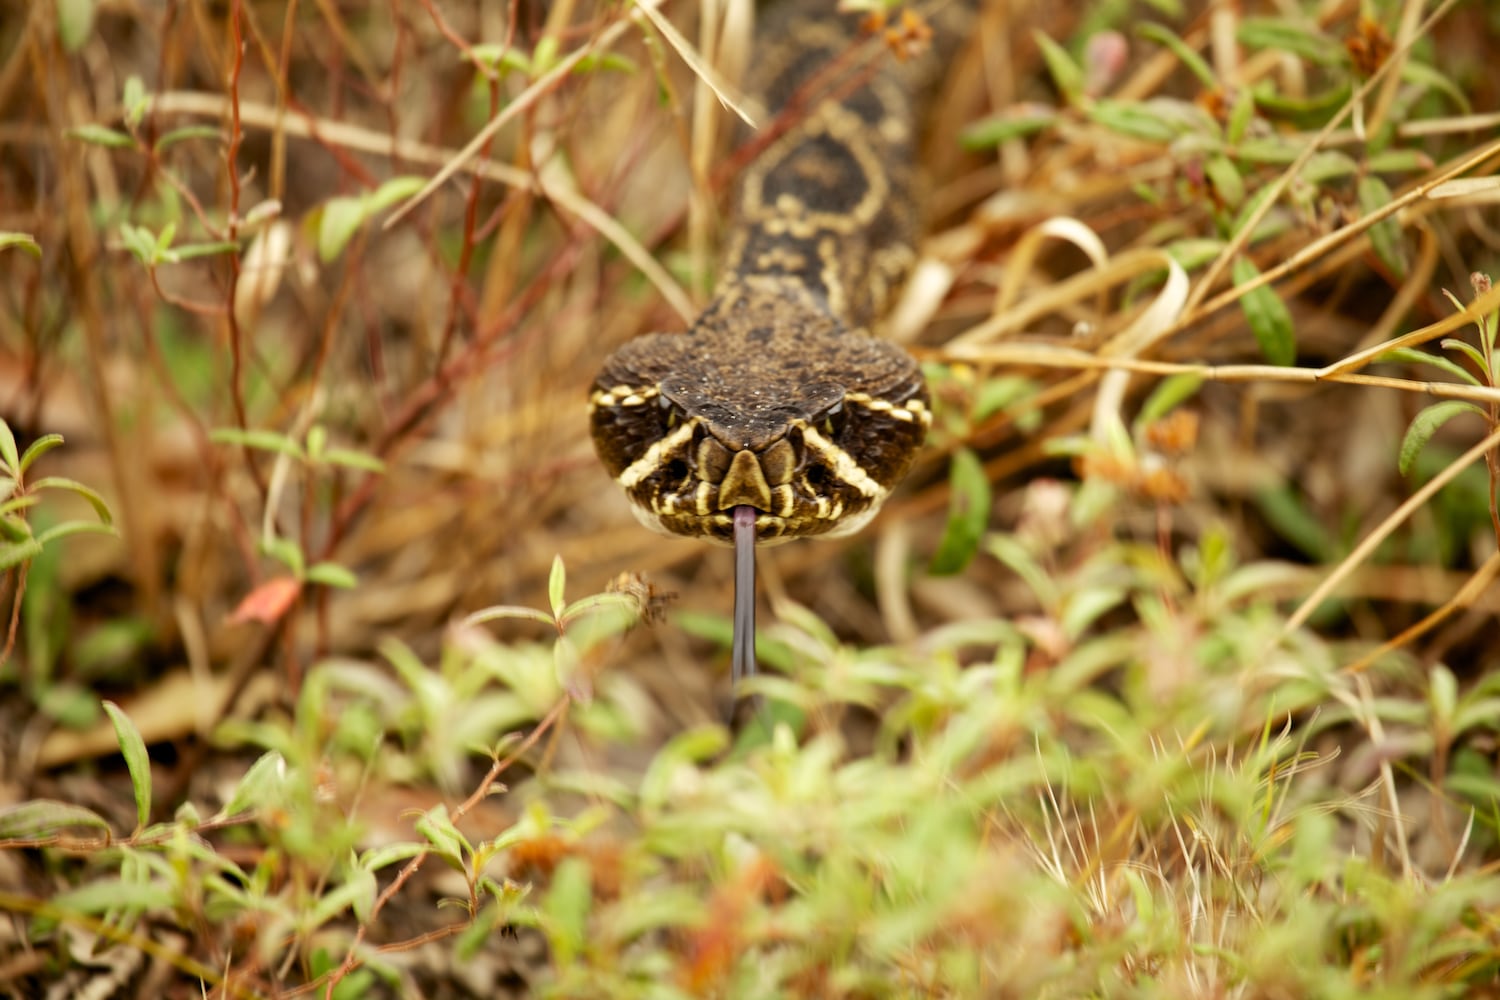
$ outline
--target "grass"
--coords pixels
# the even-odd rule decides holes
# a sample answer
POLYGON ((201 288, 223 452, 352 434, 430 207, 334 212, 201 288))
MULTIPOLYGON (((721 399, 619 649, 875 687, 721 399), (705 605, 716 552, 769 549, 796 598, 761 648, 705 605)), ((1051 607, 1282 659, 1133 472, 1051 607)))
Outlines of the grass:
POLYGON ((0 569, 4 569, 0 831, 0 989, 26 998, 108 988, 164 996, 1460 997, 1500 993, 1500 788, 1493 762, 1500 717, 1493 642, 1498 505, 1494 201, 1498 94, 1485 57, 1500 24, 1484 4, 1088 6, 1075 12, 986 12, 987 74, 962 61, 932 123, 934 229, 906 303, 890 324, 926 364, 938 406, 931 445, 902 493, 862 538, 763 553, 762 716, 731 732, 718 716, 727 681, 729 561, 722 553, 640 532, 590 454, 581 397, 604 351, 640 332, 681 328, 709 288, 734 137, 699 73, 743 57, 737 32, 721 46, 697 6, 653 15, 618 5, 465 7, 242 4, 153 10, 67 1, 0 22, 0 569))

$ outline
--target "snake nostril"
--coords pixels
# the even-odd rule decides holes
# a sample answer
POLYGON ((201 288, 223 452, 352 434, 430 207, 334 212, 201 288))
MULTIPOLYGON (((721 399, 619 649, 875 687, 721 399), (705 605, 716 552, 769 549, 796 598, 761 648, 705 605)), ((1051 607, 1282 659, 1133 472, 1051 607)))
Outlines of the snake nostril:
POLYGON ((666 475, 669 480, 675 482, 687 479, 689 476, 689 470, 688 465, 682 458, 674 458, 667 463, 664 470, 666 475))
POLYGON ((765 450, 759 457, 760 466, 769 485, 776 486, 790 482, 796 468, 797 460, 796 450, 787 439, 783 438, 765 450))
POLYGON ((705 437, 699 444, 696 454, 697 477, 702 481, 717 484, 723 480, 730 467, 733 457, 727 449, 712 437, 705 437))

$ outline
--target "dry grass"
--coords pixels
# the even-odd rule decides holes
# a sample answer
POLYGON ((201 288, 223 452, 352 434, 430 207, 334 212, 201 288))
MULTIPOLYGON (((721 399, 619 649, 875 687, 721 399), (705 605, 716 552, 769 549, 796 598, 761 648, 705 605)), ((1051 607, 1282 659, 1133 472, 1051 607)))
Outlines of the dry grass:
POLYGON ((0 412, 20 443, 64 435, 11 492, 40 502, 7 508, 0 806, 0 991, 58 997, 110 978, 132 995, 1434 996, 1498 990, 1494 646, 1499 395, 1486 371, 1500 294, 1469 275, 1497 273, 1497 16, 1483 4, 1205 5, 990 5, 931 122, 933 236, 893 330, 929 363, 940 408, 931 446, 904 491, 862 538, 768 549, 761 561, 776 732, 722 729, 730 568, 727 554, 641 532, 591 454, 581 400, 603 354, 642 331, 680 329, 708 293, 735 131, 711 91, 733 99, 747 5, 451 4, 15 4, 0 15, 0 232, 26 236, 0 248, 0 412), (37 475, 97 488, 119 532, 21 549, 50 526, 95 522, 87 497, 37 475), (627 614, 668 616, 624 633, 627 614))

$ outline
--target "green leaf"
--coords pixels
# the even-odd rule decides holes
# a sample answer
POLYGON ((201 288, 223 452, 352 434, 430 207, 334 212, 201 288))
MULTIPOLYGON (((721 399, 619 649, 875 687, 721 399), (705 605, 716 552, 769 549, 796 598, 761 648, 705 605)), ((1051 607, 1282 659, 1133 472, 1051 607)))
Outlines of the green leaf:
MULTIPOLYGON (((1263 354, 1270 363, 1278 365, 1292 365, 1296 357, 1296 341, 1290 312, 1271 286, 1263 285, 1241 297, 1241 306, 1263 354)), ((1242 255, 1233 262, 1232 275, 1235 285, 1240 286, 1256 278, 1260 273, 1252 261, 1242 255)))
POLYGON ((1207 90, 1216 90, 1219 85, 1214 73, 1206 61, 1199 54, 1167 27, 1158 23, 1148 22, 1138 26, 1137 31, 1142 37, 1156 42, 1168 48, 1186 68, 1194 74, 1207 90))
POLYGON ((426 178, 413 175, 394 177, 384 182, 373 192, 365 196, 367 217, 377 214, 403 201, 419 192, 427 182, 426 178))
POLYGON ((276 751, 268 751, 255 761, 240 780, 222 811, 222 815, 230 817, 252 810, 260 811, 280 807, 285 800, 286 764, 283 755, 276 751))
POLYGON ((1466 115, 1471 113, 1472 107, 1470 100, 1464 89, 1434 66, 1412 59, 1403 61, 1401 68, 1401 76, 1404 81, 1441 93, 1450 99, 1460 114, 1466 115))
MULTIPOLYGON (((91 488, 70 478, 53 476, 43 478, 33 483, 30 488, 34 491, 49 489, 71 492, 83 498, 89 503, 103 524, 113 524, 112 514, 107 503, 101 495, 91 488)), ((22 462, 24 467, 33 449, 28 449, 27 456, 23 456, 22 462)))
POLYGON ((492 901, 481 908, 477 916, 460 934, 454 944, 454 952, 459 961, 465 963, 473 961, 490 942, 490 935, 510 917, 514 908, 509 904, 497 901, 492 901))
POLYGON ((1221 202, 1228 208, 1234 209, 1244 201, 1246 191, 1244 180, 1231 160, 1223 155, 1210 156, 1204 165, 1205 174, 1209 182, 1217 193, 1221 202))
POLYGON ((29 838, 43 837, 64 829, 85 827, 109 831, 109 823, 93 811, 80 806, 54 800, 38 799, 0 808, 0 839, 29 838))
POLYGON ((161 152, 173 145, 195 139, 209 139, 223 142, 226 138, 222 130, 212 126, 202 125, 183 126, 169 131, 158 138, 154 144, 154 148, 157 152, 161 152))
POLYGON ((1346 50, 1334 40, 1314 27, 1279 18, 1249 17, 1238 20, 1236 35, 1239 44, 1251 49, 1275 49, 1288 52, 1320 65, 1341 64, 1347 62, 1346 50))
POLYGON ((1230 145, 1237 145, 1242 142, 1248 128, 1254 117, 1256 105, 1252 92, 1247 89, 1242 89, 1235 94, 1226 128, 1226 138, 1230 145))
POLYGON ((324 449, 320 459, 328 464, 358 469, 378 474, 386 471, 386 464, 377 457, 360 451, 338 447, 324 449))
POLYGON ((65 51, 70 54, 77 52, 88 39, 92 32, 96 11, 96 0, 56 0, 58 35, 65 51))
POLYGON ((564 968, 582 951, 587 929, 587 920, 592 900, 592 881, 590 868, 582 858, 570 857, 560 863, 554 871, 551 885, 541 904, 541 908, 547 919, 544 925, 552 950, 553 961, 564 968))
POLYGON ((568 605, 557 619, 559 626, 567 631, 568 637, 580 651, 587 652, 606 640, 627 631, 639 622, 641 607, 637 598, 617 593, 603 593, 586 596, 568 605))
POLYGON ((1479 386, 1481 381, 1471 372, 1460 364, 1448 358, 1432 354, 1413 348, 1396 348, 1383 353, 1374 360, 1378 363, 1402 363, 1427 365, 1438 368, 1454 376, 1458 379, 1479 386))
POLYGON ((1330 561, 1338 551, 1338 546, 1321 519, 1308 510, 1300 495, 1286 485, 1257 491, 1254 497, 1258 509, 1279 537, 1289 542, 1318 563, 1330 561))
MULTIPOLYGON (((1030 378, 1013 376, 986 376, 975 389, 971 405, 970 419, 976 424, 982 422, 995 414, 1011 408, 1036 395, 1037 386, 1030 378)), ((1022 423, 1022 414, 1014 413, 1018 423, 1022 423)))
POLYGON ((87 123, 66 130, 64 134, 68 137, 90 144, 111 148, 134 148, 135 140, 128 134, 94 123, 87 123))
POLYGON ((303 448, 295 441, 286 435, 272 431, 251 429, 247 430, 225 427, 212 430, 209 436, 214 442, 236 444, 253 449, 271 451, 283 454, 302 460, 306 458, 303 448))
POLYGON ((483 64, 493 71, 499 72, 503 76, 505 72, 516 71, 530 75, 531 65, 528 54, 518 49, 507 47, 494 43, 485 43, 469 47, 466 55, 474 61, 483 64))
MULTIPOLYGON (((125 615, 106 619, 79 635, 71 648, 78 675, 85 678, 103 678, 116 676, 138 664, 157 634, 150 622, 144 618, 125 615)), ((95 703, 94 712, 100 711, 95 703)))
POLYGON ((433 850, 460 870, 464 870, 464 859, 473 849, 451 821, 446 806, 440 803, 429 810, 416 820, 414 827, 432 846, 433 850))
POLYGON ((1011 139, 1032 135, 1047 129, 1057 122, 1059 114, 1051 110, 1042 112, 1016 113, 1003 113, 985 118, 966 127, 959 135, 959 143, 965 150, 977 152, 994 148, 1011 139))
POLYGON ((1398 459, 1398 469, 1402 475, 1408 474, 1417 457, 1436 432, 1451 419, 1466 412, 1485 417, 1484 411, 1475 404, 1465 401, 1446 401, 1431 405, 1418 412, 1409 426, 1401 444, 1398 459))
POLYGON ((0 231, 0 250, 16 247, 38 259, 42 257, 41 247, 30 234, 10 231, 0 231))
POLYGON ((1169 144, 1184 131, 1179 124, 1168 119, 1158 107, 1135 101, 1127 101, 1105 98, 1096 102, 1087 112, 1089 118, 1107 129, 1126 136, 1160 144, 1169 144))
POLYGON ((14 516, 19 512, 36 505, 40 500, 35 495, 11 499, 0 506, 0 539, 12 542, 31 541, 33 537, 29 524, 21 517, 14 516))
POLYGON ((43 545, 35 539, 0 545, 0 571, 7 570, 21 563, 34 558, 42 553, 43 545))
POLYGON ((0 462, 4 463, 5 469, 14 475, 19 474, 20 470, 19 454, 16 442, 12 432, 7 422, 0 418, 0 462))
POLYGON ((1285 96, 1264 83, 1255 88, 1257 106, 1267 118, 1287 121, 1299 128, 1310 130, 1320 126, 1345 103, 1350 99, 1352 88, 1347 80, 1341 80, 1338 85, 1321 90, 1306 96, 1285 96))
POLYGON ((172 248, 167 252, 163 254, 163 258, 175 262, 209 256, 238 253, 240 248, 238 243, 231 241, 210 241, 184 244, 172 248))
POLYGON ((335 197, 324 204, 318 217, 317 232, 317 247, 320 260, 325 263, 331 262, 341 254, 349 242, 369 217, 368 204, 364 198, 335 197))
POLYGON ((138 828, 144 827, 149 821, 151 807, 152 783, 149 758, 145 744, 140 733, 128 716, 114 702, 105 700, 102 704, 113 725, 120 748, 130 774, 138 818, 138 828))
POLYGON ((305 557, 297 543, 287 538, 273 536, 262 540, 261 547, 264 552, 287 567, 298 580, 305 579, 305 557))
MULTIPOLYGON (((1394 216, 1388 216, 1369 229, 1369 236, 1375 253, 1385 266, 1398 278, 1405 278, 1408 266, 1399 226, 1394 216)), ((1367 215, 1390 204, 1394 196, 1388 185, 1378 176, 1366 175, 1360 178, 1357 187, 1357 196, 1360 207, 1367 215)))
POLYGON ((1237 144, 1231 152, 1236 158, 1252 164, 1287 165, 1295 161, 1300 154, 1301 150, 1280 138, 1263 138, 1243 141, 1237 144))
POLYGON ((566 570, 560 554, 554 556, 549 576, 548 590, 550 607, 555 621, 560 619, 566 607, 565 598, 566 570))
POLYGON ((1454 674, 1444 665, 1436 664, 1430 672, 1430 692, 1429 697, 1435 721, 1442 730, 1452 736, 1452 724, 1455 718, 1458 695, 1457 681, 1454 674))
POLYGON ((533 50, 531 61, 534 72, 538 75, 544 74, 554 66, 558 59, 559 43, 557 37, 550 33, 543 36, 537 43, 533 50))
POLYGON ((158 260, 168 259, 176 234, 177 226, 175 221, 168 221, 157 237, 153 249, 153 259, 158 260))
POLYGON ((305 449, 310 461, 316 462, 321 459, 327 446, 327 428, 321 424, 314 424, 307 431, 305 442, 305 449))
POLYGON ((352 589, 358 584, 358 578, 353 572, 335 562, 319 562, 308 569, 305 578, 307 582, 320 584, 341 589, 352 589))
POLYGON ((954 452, 950 468, 950 508, 943 535, 929 565, 929 572, 934 575, 951 575, 962 571, 977 552, 988 524, 991 502, 991 490, 981 462, 973 452, 965 447, 954 452))
POLYGON ((352 910, 358 919, 360 914, 368 914, 376 898, 377 886, 373 873, 365 869, 355 868, 349 872, 348 881, 331 889, 326 889, 306 915, 302 924, 303 930, 308 931, 320 927, 348 909, 352 910))
MULTIPOLYGON (((35 461, 48 451, 61 445, 64 439, 60 434, 46 434, 34 441, 19 458, 19 471, 24 474, 35 461)), ((34 484, 34 488, 40 484, 34 484)))
POLYGON ((50 900, 53 908, 68 913, 97 914, 124 911, 168 910, 176 902, 175 894, 168 886, 155 882, 144 882, 115 878, 106 878, 54 896, 50 900))
POLYGON ((1483 385, 1488 381, 1492 381, 1488 363, 1480 350, 1474 346, 1458 338, 1443 338, 1438 345, 1445 350, 1456 351, 1463 354, 1473 362, 1483 378, 1469 377, 1476 385, 1483 385))
POLYGON ((47 683, 37 698, 37 708, 60 726, 67 729, 82 730, 91 727, 98 721, 100 713, 97 693, 86 687, 65 681, 53 681, 47 683))
POLYGON ((100 534, 112 536, 118 536, 117 530, 110 524, 75 521, 70 521, 57 524, 48 528, 36 537, 37 543, 44 546, 63 538, 81 534, 100 534))
POLYGON ((1299 179, 1311 184, 1318 185, 1330 180, 1353 176, 1359 172, 1360 166, 1355 160, 1346 154, 1335 151, 1320 151, 1309 158, 1299 175, 1299 179))
POLYGON ((1136 427, 1141 427, 1159 420, 1197 393, 1203 382, 1202 376, 1187 373, 1170 376, 1159 383, 1142 406, 1135 422, 1136 427))
POLYGON ((140 76, 132 73, 125 81, 121 102, 125 112, 125 121, 132 130, 139 124, 150 105, 150 97, 140 76))
POLYGON ((149 229, 128 223, 122 223, 120 227, 120 237, 127 250, 143 264, 150 266, 156 264, 155 255, 156 239, 149 229))
POLYGON ((635 61, 621 54, 614 52, 589 52, 576 62, 570 72, 574 74, 582 75, 595 72, 606 71, 625 73, 635 73, 639 68, 635 61))
POLYGON ((1422 150, 1410 149, 1391 149, 1369 157, 1365 164, 1365 169, 1371 173, 1395 173, 1420 172, 1431 170, 1434 165, 1431 156, 1422 150))
POLYGON ((464 626, 474 626, 497 620, 508 619, 530 620, 550 625, 556 625, 556 618, 543 611, 522 606, 502 605, 482 609, 471 614, 462 621, 464 626))
POLYGON ((425 852, 427 848, 421 844, 403 841, 386 844, 371 848, 362 855, 359 862, 360 866, 372 872, 377 871, 394 864, 405 861, 425 852))
POLYGON ((1072 57, 1062 46, 1040 31, 1036 31, 1032 35, 1039 48, 1053 81, 1068 104, 1075 103, 1084 92, 1085 74, 1072 57))

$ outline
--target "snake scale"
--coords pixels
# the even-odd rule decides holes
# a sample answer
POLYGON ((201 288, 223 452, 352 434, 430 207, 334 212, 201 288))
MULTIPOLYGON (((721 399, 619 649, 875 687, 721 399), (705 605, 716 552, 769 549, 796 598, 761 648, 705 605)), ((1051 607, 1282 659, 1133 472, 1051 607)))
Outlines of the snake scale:
POLYGON ((856 532, 870 520, 911 465, 930 424, 929 395, 918 365, 904 350, 869 333, 898 291, 916 260, 917 213, 913 189, 917 135, 915 94, 933 59, 904 60, 885 50, 924 40, 925 22, 908 17, 879 44, 856 48, 861 17, 840 15, 830 0, 784 4, 764 28, 746 90, 792 124, 766 145, 738 179, 733 225, 715 295, 687 333, 655 333, 636 338, 608 356, 591 390, 592 439, 605 468, 625 490, 637 519, 658 531, 736 545, 734 679, 754 673, 754 546, 805 536, 836 537, 856 532))

